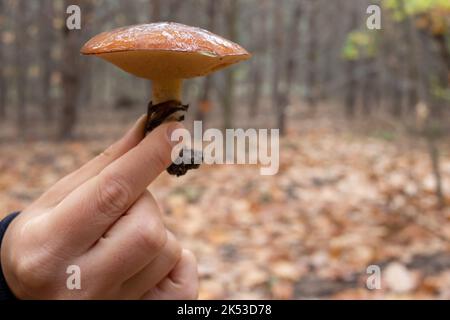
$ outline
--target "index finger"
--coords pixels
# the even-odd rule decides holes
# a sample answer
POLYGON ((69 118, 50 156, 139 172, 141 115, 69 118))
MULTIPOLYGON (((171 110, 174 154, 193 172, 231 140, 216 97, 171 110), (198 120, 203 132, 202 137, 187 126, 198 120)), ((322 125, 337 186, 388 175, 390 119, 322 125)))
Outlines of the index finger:
POLYGON ((95 176, 111 163, 137 145, 144 138, 144 128, 147 115, 142 115, 133 126, 121 139, 117 141, 100 154, 85 164, 80 168, 61 179, 43 194, 34 204, 43 207, 52 207, 58 203, 74 190, 88 180, 95 176))
POLYGON ((160 126, 154 130, 135 147, 103 169, 99 174, 82 185, 62 201, 54 210, 54 220, 60 230, 64 233, 62 237, 66 245, 74 244, 85 249, 91 246, 105 233, 116 220, 120 218, 145 190, 152 181, 171 164, 171 150, 175 143, 170 140, 172 131, 183 126, 177 122, 171 122, 160 126))

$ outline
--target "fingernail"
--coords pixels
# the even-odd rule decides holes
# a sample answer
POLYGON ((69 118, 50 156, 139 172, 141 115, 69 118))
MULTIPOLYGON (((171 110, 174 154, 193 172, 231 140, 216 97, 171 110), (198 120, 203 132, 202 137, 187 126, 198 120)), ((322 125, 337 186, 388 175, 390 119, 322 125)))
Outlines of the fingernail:
POLYGON ((170 122, 168 125, 166 132, 169 142, 173 145, 177 145, 179 142, 180 135, 176 135, 178 136, 172 138, 172 136, 173 132, 177 129, 184 129, 184 126, 179 122, 170 122), (176 139, 177 138, 179 139, 176 139), (175 140, 172 140, 173 139, 175 140))

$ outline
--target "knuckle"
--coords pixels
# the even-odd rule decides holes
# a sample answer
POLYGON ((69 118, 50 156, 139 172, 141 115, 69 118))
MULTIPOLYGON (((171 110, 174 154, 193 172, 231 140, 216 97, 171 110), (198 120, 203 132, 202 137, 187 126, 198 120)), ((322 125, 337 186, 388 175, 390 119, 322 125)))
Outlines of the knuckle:
POLYGON ((163 170, 170 165, 170 153, 169 151, 169 156, 167 156, 167 152, 163 151, 159 151, 161 152, 154 152, 151 157, 150 160, 150 166, 154 167, 155 168, 159 171, 159 170, 163 170))
POLYGON ((41 272, 45 269, 45 265, 42 260, 42 258, 30 253, 31 254, 21 255, 15 263, 15 268, 13 272, 15 277, 20 285, 19 286, 25 293, 34 292, 37 290, 42 290, 48 287, 50 283, 47 276, 41 272))
POLYGON ((136 227, 135 235, 136 237, 136 241, 141 248, 155 252, 161 251, 167 242, 168 238, 165 229, 161 221, 155 221, 151 223, 147 222, 143 223, 139 223, 136 227))
POLYGON ((115 148, 116 148, 115 144, 113 144, 111 145, 103 151, 97 156, 100 159, 107 159, 112 158, 115 152, 115 148))
POLYGON ((97 196, 97 208, 100 212, 102 214, 109 217, 122 213, 127 210, 131 199, 131 193, 129 189, 128 184, 124 178, 114 173, 105 172, 99 175, 100 180, 98 185, 97 196))

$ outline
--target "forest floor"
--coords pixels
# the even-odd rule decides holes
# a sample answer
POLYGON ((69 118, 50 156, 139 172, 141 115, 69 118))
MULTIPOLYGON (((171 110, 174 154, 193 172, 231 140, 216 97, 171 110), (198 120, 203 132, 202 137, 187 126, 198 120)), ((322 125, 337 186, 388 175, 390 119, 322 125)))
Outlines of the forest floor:
MULTIPOLYGON (((435 298, 450 298, 450 148, 442 148, 441 167, 447 206, 439 207, 434 192, 434 180, 427 150, 416 141, 389 139, 387 134, 358 134, 328 119, 305 119, 298 123, 298 130, 291 129, 280 145, 280 172, 274 176, 260 176, 258 166, 228 165, 203 166, 181 178, 170 177, 165 173, 150 187, 165 213, 166 224, 198 258, 201 279, 200 298, 252 299, 267 298, 366 298, 370 299, 435 298), (382 274, 381 290, 369 290, 366 286, 368 265, 379 265, 382 274)), ((23 208, 56 181, 100 152, 132 122, 131 118, 112 124, 106 120, 103 128, 99 123, 87 138, 62 143, 47 141, 13 142, 11 138, 0 141, 0 211, 4 213, 23 208)))

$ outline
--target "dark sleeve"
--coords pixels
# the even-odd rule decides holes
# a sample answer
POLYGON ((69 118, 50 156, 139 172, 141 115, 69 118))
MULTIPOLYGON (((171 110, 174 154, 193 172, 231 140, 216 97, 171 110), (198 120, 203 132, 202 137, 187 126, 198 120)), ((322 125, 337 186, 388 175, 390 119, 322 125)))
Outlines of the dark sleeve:
MULTIPOLYGON (((0 258, 0 300, 15 300, 16 298, 11 291, 7 284, 3 274, 3 270, 1 266, 1 256, 0 258)), ((4 235, 7 229, 7 228, 12 221, 19 213, 20 212, 16 212, 7 216, 7 217, 0 221, 0 248, 1 250, 1 246, 4 235)))

